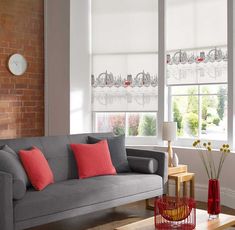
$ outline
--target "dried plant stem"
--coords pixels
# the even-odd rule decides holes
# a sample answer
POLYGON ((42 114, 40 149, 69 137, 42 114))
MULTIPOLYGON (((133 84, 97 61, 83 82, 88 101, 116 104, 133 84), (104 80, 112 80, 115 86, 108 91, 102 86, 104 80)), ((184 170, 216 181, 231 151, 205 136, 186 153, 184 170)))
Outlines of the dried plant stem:
POLYGON ((209 151, 207 151, 207 155, 210 168, 211 174, 211 178, 215 178, 216 176, 216 172, 214 160, 212 156, 212 153, 209 151))
POLYGON ((211 156, 214 172, 214 177, 215 175, 214 179, 216 176, 216 169, 214 160, 212 156, 212 153, 211 156))
POLYGON ((205 143, 203 143, 203 147, 202 148, 200 140, 196 140, 198 141, 194 141, 193 146, 196 147, 199 153, 199 155, 204 165, 207 175, 209 179, 219 179, 220 174, 222 169, 222 167, 227 156, 230 151, 229 146, 228 144, 223 144, 223 145, 220 149, 220 151, 221 153, 219 162, 218 167, 216 167, 213 155, 212 154, 211 142, 205 143))
POLYGON ((199 150, 199 155, 203 163, 206 170, 206 172, 209 179, 210 177, 210 173, 209 172, 207 163, 202 150, 200 149, 202 149, 200 145, 199 144, 198 152, 199 150))
POLYGON ((211 157, 208 155, 211 154, 207 151, 206 150, 206 155, 208 164, 209 166, 210 178, 213 178, 213 173, 212 166, 211 157))
POLYGON ((220 160, 218 170, 216 179, 219 179, 220 173, 222 169, 222 167, 226 157, 227 157, 227 154, 225 153, 223 153, 220 158, 220 160))

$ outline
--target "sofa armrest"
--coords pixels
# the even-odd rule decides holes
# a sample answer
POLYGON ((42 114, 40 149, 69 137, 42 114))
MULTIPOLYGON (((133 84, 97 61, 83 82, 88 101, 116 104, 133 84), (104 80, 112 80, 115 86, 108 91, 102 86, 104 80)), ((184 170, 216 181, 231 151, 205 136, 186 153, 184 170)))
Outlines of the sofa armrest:
POLYGON ((13 191, 12 186, 13 188, 13 182, 12 175, 4 172, 0 171, 0 225, 1 227, 0 228, 6 230, 12 230, 14 229, 13 210, 13 191))
POLYGON ((158 162, 158 168, 156 174, 161 176, 163 179, 163 185, 165 185, 168 179, 168 154, 164 152, 162 152, 151 150, 133 149, 128 148, 126 149, 127 153, 127 156, 135 156, 149 158, 153 158, 157 160, 158 162))

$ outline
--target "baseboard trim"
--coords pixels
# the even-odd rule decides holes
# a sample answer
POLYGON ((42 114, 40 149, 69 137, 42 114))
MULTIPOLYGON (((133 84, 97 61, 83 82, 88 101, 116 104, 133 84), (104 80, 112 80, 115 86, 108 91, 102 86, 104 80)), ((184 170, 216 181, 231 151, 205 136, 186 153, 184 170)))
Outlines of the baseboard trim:
MULTIPOLYGON (((235 209, 235 191, 231 189, 223 187, 221 187, 220 190, 221 201, 221 205, 224 205, 231 208, 235 209)), ((200 201, 207 201, 208 191, 208 186, 206 185, 201 184, 197 184, 196 183, 195 188, 196 199, 200 201)))
MULTIPOLYGON (((220 190, 221 201, 221 205, 222 205, 235 209, 235 191, 231 189, 223 187, 221 187, 220 190)), ((198 201, 202 201, 206 202, 207 201, 208 191, 208 186, 204 184, 195 184, 195 199, 198 201)), ((172 183, 171 182, 169 186, 170 192, 170 194, 172 194, 174 190, 174 184, 172 183)))

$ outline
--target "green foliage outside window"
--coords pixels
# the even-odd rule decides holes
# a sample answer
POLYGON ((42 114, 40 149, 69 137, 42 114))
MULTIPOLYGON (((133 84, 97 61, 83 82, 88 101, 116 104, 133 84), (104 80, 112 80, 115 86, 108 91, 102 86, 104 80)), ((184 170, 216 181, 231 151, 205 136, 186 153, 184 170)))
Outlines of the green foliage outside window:
POLYGON ((198 133, 198 115, 192 112, 188 114, 187 118, 188 124, 191 134, 191 135, 196 136, 198 133))
POLYGON ((225 105, 226 97, 226 89, 224 87, 220 87, 218 93, 218 103, 217 112, 220 119, 221 120, 223 120, 224 114, 225 105))
POLYGON ((155 136, 156 134, 156 117, 152 115, 146 115, 142 116, 142 117, 140 121, 139 129, 138 129, 140 137, 141 136, 155 136))
POLYGON ((114 126, 113 129, 113 133, 116 135, 124 135, 125 133, 125 128, 120 126, 114 126))
POLYGON ((124 135, 125 133, 125 117, 122 115, 113 115, 109 117, 110 126, 111 126, 113 130, 112 130, 115 135, 124 135))
MULTIPOLYGON (((211 116, 211 113, 209 113, 208 108, 212 108, 211 107, 213 108, 216 104, 216 103, 211 97, 207 96, 203 96, 202 99, 202 115, 201 115, 203 120, 206 121, 209 116, 211 116)), ((201 93, 205 94, 209 94, 210 92, 208 88, 206 87, 204 87, 203 90, 203 92, 201 93)))
POLYGON ((138 130, 140 119, 140 115, 138 114, 131 114, 128 119, 128 125, 129 123, 128 131, 128 135, 131 136, 138 136, 138 130))
POLYGON ((180 136, 183 130, 183 117, 181 113, 180 112, 178 105, 176 101, 174 101, 173 104, 173 116, 174 122, 177 122, 177 132, 178 136, 180 136))
POLYGON ((205 131, 207 127, 207 122, 204 120, 202 120, 202 125, 201 130, 204 130, 205 131))
POLYGON ((197 96, 195 94, 197 93, 195 88, 189 88, 188 90, 188 94, 189 94, 188 98, 187 113, 192 113, 190 112, 197 114, 198 112, 198 103, 197 96))
POLYGON ((226 87, 224 85, 218 86, 220 85, 214 87, 210 86, 192 87, 189 86, 185 95, 177 95, 173 97, 173 119, 177 124, 177 132, 178 136, 196 136, 200 133, 203 134, 210 135, 215 132, 221 132, 226 123, 225 116, 226 107, 227 103, 226 87), (199 130, 199 119, 200 119, 201 126, 199 130))
POLYGON ((213 119, 213 124, 216 124, 214 125, 219 126, 220 120, 220 118, 218 117, 213 119))

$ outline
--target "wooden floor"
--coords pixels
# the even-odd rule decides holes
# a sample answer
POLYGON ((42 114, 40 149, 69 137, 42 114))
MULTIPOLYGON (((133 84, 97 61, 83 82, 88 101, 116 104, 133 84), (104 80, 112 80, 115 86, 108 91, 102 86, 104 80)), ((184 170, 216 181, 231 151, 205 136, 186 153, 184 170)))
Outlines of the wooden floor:
MULTIPOLYGON (((97 212, 87 215, 85 215, 69 219, 64 220, 34 228, 30 228, 30 230, 89 230, 111 230, 117 227, 122 226, 129 223, 135 222, 142 219, 153 216, 153 211, 145 210, 145 201, 140 201, 142 202, 138 202, 122 206, 115 208, 97 212)), ((228 214, 235 215, 235 210, 227 207, 222 207, 222 212, 228 214)), ((197 202, 197 208, 206 209, 206 203, 201 202, 197 202)))

